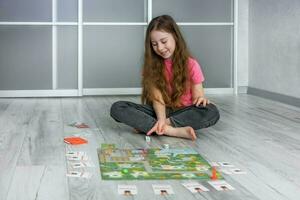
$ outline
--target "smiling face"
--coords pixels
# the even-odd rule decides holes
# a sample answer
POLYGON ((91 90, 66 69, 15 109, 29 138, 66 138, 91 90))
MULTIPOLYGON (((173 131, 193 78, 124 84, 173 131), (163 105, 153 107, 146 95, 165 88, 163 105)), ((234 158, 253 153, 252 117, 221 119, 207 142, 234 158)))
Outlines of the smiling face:
POLYGON ((172 57, 173 55, 175 50, 176 44, 175 40, 172 34, 170 33, 158 30, 152 30, 150 34, 150 39, 152 47, 155 53, 165 59, 173 58, 172 57))

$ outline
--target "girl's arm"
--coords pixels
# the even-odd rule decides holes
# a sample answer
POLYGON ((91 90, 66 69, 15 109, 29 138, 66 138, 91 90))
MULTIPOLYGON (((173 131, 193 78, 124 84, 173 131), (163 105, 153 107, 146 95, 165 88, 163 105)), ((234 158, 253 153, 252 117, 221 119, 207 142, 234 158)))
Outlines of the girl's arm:
POLYGON ((203 104, 203 106, 205 106, 211 102, 209 100, 205 98, 204 91, 202 84, 203 83, 198 83, 200 84, 194 84, 192 87, 192 92, 193 104, 197 105, 195 106, 200 106, 198 105, 203 104))
POLYGON ((154 109, 158 120, 165 120, 166 118, 166 110, 163 98, 161 93, 158 89, 154 88, 156 89, 153 89, 153 95, 155 99, 153 102, 153 107, 154 109))
POLYGON ((166 109, 163 98, 161 93, 158 89, 154 88, 152 92, 155 99, 153 102, 153 107, 156 114, 157 119, 157 123, 153 126, 151 130, 148 131, 147 135, 149 135, 153 133, 154 131, 158 133, 156 134, 163 134, 163 128, 166 123, 166 109))

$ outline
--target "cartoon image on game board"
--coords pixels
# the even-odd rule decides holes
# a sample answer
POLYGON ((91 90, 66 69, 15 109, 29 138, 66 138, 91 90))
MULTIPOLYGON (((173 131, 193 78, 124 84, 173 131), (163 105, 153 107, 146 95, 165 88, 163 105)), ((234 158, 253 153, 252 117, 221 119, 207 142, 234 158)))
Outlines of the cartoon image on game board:
MULTIPOLYGON (((117 149, 114 144, 102 144, 100 149, 98 149, 98 154, 102 180, 153 180, 176 179, 192 179, 209 180, 210 178, 212 168, 210 165, 199 153, 192 149, 184 148, 172 148, 162 149, 158 148, 142 149, 117 149)), ((221 175, 217 171, 217 178, 222 179, 221 175)))

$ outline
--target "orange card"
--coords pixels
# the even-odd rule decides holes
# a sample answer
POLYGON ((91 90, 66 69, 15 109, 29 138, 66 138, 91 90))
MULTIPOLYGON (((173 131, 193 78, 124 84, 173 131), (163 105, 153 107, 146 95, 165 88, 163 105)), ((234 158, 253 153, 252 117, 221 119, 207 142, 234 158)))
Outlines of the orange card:
POLYGON ((64 137, 64 142, 68 144, 75 145, 84 144, 88 143, 88 141, 80 137, 66 137, 65 139, 64 137))

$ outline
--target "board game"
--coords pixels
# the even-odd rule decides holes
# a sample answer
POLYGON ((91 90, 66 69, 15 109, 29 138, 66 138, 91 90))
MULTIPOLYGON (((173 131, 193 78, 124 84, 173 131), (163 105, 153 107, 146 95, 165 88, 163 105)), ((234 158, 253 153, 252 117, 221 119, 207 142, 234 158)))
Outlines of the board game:
MULTIPOLYGON (((212 168, 210 165, 199 153, 192 149, 186 148, 167 148, 129 149, 119 149, 113 144, 102 144, 100 149, 98 149, 98 153, 101 175, 103 180, 154 180, 177 179, 188 179, 209 180, 211 175, 212 168)), ((218 179, 223 179, 218 171, 216 175, 218 179)))

